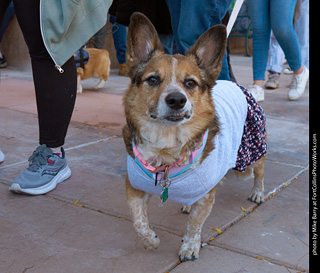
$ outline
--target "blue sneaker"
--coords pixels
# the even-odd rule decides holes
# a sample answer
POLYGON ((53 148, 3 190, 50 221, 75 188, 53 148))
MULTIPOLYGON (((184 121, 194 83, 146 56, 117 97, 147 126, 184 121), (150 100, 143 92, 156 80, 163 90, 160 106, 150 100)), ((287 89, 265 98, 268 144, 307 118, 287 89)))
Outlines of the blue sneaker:
POLYGON ((16 193, 23 193, 33 195, 37 195, 44 194, 56 188, 57 184, 67 179, 71 176, 71 171, 68 166, 65 157, 65 153, 62 147, 61 150, 61 155, 51 152, 53 151, 44 144, 35 150, 33 154, 29 159, 29 167, 13 180, 10 184, 9 190, 16 193))
POLYGON ((0 148, 0 164, 2 164, 4 162, 5 156, 1 150, 0 148))

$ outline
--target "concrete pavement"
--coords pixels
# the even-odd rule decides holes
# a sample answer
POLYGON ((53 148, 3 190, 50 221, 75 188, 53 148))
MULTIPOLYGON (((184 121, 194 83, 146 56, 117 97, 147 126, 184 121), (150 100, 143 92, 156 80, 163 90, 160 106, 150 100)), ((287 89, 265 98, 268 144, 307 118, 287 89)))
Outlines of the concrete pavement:
MULTIPOLYGON (((33 272, 78 272, 92 273, 105 272, 169 272, 254 272, 307 272, 309 268, 309 167, 309 134, 308 126, 309 88, 298 101, 287 101, 287 92, 291 77, 282 74, 280 88, 274 91, 266 91, 265 100, 262 104, 267 116, 268 144, 268 156, 265 168, 265 191, 270 198, 263 204, 259 206, 247 200, 253 181, 239 181, 232 172, 228 172, 225 184, 218 186, 216 201, 211 214, 203 227, 202 236, 203 247, 198 260, 179 264, 178 253, 188 216, 180 212, 180 205, 169 200, 162 205, 156 196, 151 199, 149 207, 149 220, 161 241, 158 250, 146 251, 136 237, 126 203, 124 181, 126 170, 126 152, 121 136, 121 130, 125 122, 122 105, 122 95, 130 80, 112 72, 109 81, 98 91, 92 89, 96 80, 92 79, 83 82, 84 92, 77 96, 76 106, 66 140, 65 149, 72 177, 44 196, 28 196, 14 194, 8 191, 8 185, 13 178, 26 168, 28 158, 38 145, 38 129, 33 84, 30 71, 17 71, 12 68, 1 69, 0 96, 0 147, 7 157, 0 167, 0 273, 33 272), (223 232, 219 236, 217 229, 223 232)), ((251 58, 233 55, 231 59, 235 76, 240 84, 246 86, 252 82, 251 58)))

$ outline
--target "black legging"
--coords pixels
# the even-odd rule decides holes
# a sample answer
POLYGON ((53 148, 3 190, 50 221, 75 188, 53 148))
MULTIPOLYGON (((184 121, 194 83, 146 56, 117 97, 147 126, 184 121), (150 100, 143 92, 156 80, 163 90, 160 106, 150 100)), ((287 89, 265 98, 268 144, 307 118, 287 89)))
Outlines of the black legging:
MULTIPOLYGON (((39 8, 40 0, 13 0, 15 10, 18 21, 28 48, 31 59, 37 106, 39 126, 39 140, 40 144, 45 144, 52 149, 63 145, 74 107, 76 96, 77 80, 76 67, 72 56, 63 66, 64 73, 59 73, 46 49, 42 39, 40 28, 40 19, 39 8)), ((0 24, 2 24, 4 14, 11 0, 0 0, 0 24)))

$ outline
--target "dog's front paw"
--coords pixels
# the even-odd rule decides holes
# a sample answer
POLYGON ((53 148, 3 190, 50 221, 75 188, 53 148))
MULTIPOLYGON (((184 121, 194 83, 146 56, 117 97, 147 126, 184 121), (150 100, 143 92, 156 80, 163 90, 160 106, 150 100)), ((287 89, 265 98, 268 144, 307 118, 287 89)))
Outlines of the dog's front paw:
POLYGON ((258 204, 259 205, 264 202, 264 192, 258 189, 253 189, 252 192, 248 198, 248 200, 249 200, 258 204))
POLYGON ((194 260, 199 258, 199 254, 201 245, 201 240, 200 235, 196 235, 195 237, 191 238, 184 236, 182 245, 179 252, 179 258, 181 262, 189 261, 190 260, 194 261, 194 260))
POLYGON ((149 232, 152 233, 149 235, 144 237, 140 237, 141 240, 145 248, 145 249, 150 250, 157 249, 159 245, 160 241, 160 240, 154 231, 149 232))

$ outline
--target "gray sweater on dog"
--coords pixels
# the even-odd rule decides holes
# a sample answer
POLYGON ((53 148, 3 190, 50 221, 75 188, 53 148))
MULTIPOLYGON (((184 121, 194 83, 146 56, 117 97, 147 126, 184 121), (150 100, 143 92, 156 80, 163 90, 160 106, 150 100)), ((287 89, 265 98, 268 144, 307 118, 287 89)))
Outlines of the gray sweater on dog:
MULTIPOLYGON (((213 140, 215 144, 215 148, 203 162, 198 167, 189 169, 181 175, 171 179, 171 184, 168 189, 168 198, 176 202, 189 206, 196 202, 216 186, 231 168, 235 167, 238 152, 241 142, 248 109, 247 99, 241 89, 235 83, 228 81, 218 81, 212 90, 212 94, 218 119, 220 123, 220 131, 213 140)), ((138 165, 132 157, 128 155, 127 160, 127 166, 129 179, 132 186, 137 189, 151 194, 160 196, 163 189, 161 185, 155 186, 155 182, 153 178, 149 177, 138 165)))

